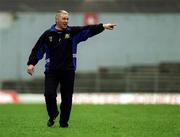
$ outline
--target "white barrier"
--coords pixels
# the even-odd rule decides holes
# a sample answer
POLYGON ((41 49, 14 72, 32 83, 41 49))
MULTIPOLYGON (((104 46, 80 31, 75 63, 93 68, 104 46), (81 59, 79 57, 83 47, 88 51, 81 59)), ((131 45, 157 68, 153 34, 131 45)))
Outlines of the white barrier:
MULTIPOLYGON (((180 94, 167 94, 149 93, 108 93, 75 93, 73 96, 73 104, 180 104, 180 94)), ((18 97, 20 103, 44 103, 44 95, 42 94, 19 94, 18 97)), ((61 102, 60 95, 58 95, 57 98, 57 102, 59 103, 61 102)))

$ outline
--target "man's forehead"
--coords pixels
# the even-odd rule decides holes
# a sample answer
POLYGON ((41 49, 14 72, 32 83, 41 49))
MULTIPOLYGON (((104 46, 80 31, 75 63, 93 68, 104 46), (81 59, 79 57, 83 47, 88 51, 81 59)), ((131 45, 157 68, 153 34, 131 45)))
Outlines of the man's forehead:
POLYGON ((69 18, 69 14, 65 13, 60 13, 56 16, 59 18, 59 17, 62 18, 69 18))
POLYGON ((60 16, 64 17, 68 17, 69 15, 65 13, 61 13, 60 16))

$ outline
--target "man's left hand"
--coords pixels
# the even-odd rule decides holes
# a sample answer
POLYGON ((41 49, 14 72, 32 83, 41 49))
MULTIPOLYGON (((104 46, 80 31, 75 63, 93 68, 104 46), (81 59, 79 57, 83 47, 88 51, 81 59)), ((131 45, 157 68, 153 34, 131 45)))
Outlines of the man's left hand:
POLYGON ((109 30, 113 30, 115 26, 118 26, 116 24, 106 23, 108 24, 103 24, 103 26, 104 28, 109 30))

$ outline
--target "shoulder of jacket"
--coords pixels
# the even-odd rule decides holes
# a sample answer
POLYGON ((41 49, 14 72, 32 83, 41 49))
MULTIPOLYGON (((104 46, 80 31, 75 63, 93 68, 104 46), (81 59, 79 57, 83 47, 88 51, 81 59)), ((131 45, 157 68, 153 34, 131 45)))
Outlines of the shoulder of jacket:
POLYGON ((45 30, 43 34, 45 35, 51 32, 50 28, 49 30, 48 28, 46 31, 45 30))
POLYGON ((81 26, 69 26, 71 27, 67 27, 72 31, 75 31, 83 27, 81 26))

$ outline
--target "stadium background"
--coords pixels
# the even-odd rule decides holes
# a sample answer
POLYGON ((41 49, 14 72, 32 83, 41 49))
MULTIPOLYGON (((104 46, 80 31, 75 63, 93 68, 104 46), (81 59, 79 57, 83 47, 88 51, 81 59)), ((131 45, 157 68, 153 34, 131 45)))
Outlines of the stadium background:
POLYGON ((44 61, 41 61, 36 67, 36 71, 33 77, 28 76, 26 72, 26 64, 30 51, 40 35, 54 23, 54 15, 57 9, 64 9, 70 11, 70 25, 85 25, 86 17, 89 12, 94 17, 95 23, 99 22, 106 23, 110 22, 118 24, 114 31, 107 31, 80 44, 78 48, 78 65, 75 86, 75 93, 129 93, 147 93, 152 94, 156 93, 170 96, 173 95, 171 99, 177 103, 179 102, 180 82, 180 62, 179 45, 180 41, 179 37, 180 33, 180 10, 179 6, 180 2, 177 0, 157 0, 153 1, 147 0, 103 0, 99 1, 93 0, 87 0, 83 1, 77 0, 69 1, 65 0, 59 1, 55 0, 51 1, 46 0, 30 1, 26 0, 20 1, 6 0, 1 0, 0 9, 1 10, 0 17, 0 88, 4 92, 14 91, 19 94, 26 93, 43 93, 43 83, 44 61))
MULTIPOLYGON (((57 137, 125 137, 180 137, 180 111, 179 107, 180 101, 180 56, 179 52, 180 34, 180 0, 35 0, 0 0, 0 137, 57 137), (84 25, 88 15, 90 22, 116 23, 117 27, 112 31, 106 31, 95 37, 91 38, 87 41, 80 44, 78 52, 78 65, 75 83, 75 92, 73 98, 73 105, 69 126, 68 130, 59 128, 58 117, 53 128, 47 128, 46 123, 48 118, 45 107, 43 93, 44 63, 43 59, 36 67, 35 75, 31 77, 26 72, 26 63, 31 50, 41 33, 48 28, 54 23, 54 13, 60 9, 64 9, 70 12, 70 25, 84 25)), ((58 104, 60 101, 60 96, 58 95, 58 104)))

